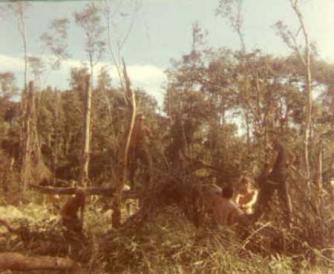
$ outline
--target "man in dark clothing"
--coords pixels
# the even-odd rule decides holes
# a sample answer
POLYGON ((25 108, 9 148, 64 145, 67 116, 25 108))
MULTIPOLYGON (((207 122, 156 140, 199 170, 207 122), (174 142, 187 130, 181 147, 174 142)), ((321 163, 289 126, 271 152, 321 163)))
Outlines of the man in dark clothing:
POLYGON ((84 191, 80 189, 78 189, 73 197, 69 198, 63 207, 61 211, 61 215, 64 232, 65 239, 72 241, 78 240, 84 238, 83 230, 84 214, 86 199, 86 195, 84 191))
POLYGON ((269 211, 269 204, 272 199, 274 192, 277 191, 279 200, 284 213, 284 217, 288 225, 290 224, 292 208, 291 203, 290 196, 288 190, 287 180, 288 174, 288 168, 291 162, 292 163, 294 158, 292 154, 289 154, 285 146, 279 141, 277 137, 274 137, 272 143, 272 149, 276 152, 276 157, 272 169, 270 170, 269 166, 266 166, 263 173, 259 179, 260 191, 257 208, 256 209, 255 216, 258 217, 264 212, 269 211))

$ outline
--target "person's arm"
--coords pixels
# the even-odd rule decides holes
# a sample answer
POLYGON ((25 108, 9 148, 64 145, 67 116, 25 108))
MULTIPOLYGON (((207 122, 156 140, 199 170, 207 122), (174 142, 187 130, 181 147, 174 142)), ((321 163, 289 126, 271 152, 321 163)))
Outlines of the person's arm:
POLYGON ((277 160, 278 154, 278 150, 274 148, 272 151, 271 156, 270 154, 269 165, 269 169, 272 171, 277 160))
POLYGON ((293 166, 295 163, 297 158, 295 154, 290 151, 288 151, 288 161, 287 165, 289 166, 293 166))
POLYGON ((240 202, 241 194, 237 194, 235 199, 235 203, 239 206, 241 206, 240 202))
POLYGON ((152 139, 153 135, 151 129, 149 127, 145 126, 144 129, 146 135, 151 139, 152 139))
POLYGON ((254 189, 254 191, 250 200, 250 201, 245 204, 245 207, 250 208, 256 203, 258 195, 258 190, 254 189))
POLYGON ((82 226, 84 221, 84 214, 86 199, 86 195, 84 191, 80 189, 76 194, 76 206, 77 204, 76 210, 76 214, 80 215, 79 216, 80 225, 82 226))
POLYGON ((84 220, 84 211, 85 205, 82 205, 80 209, 80 225, 83 226, 84 220))

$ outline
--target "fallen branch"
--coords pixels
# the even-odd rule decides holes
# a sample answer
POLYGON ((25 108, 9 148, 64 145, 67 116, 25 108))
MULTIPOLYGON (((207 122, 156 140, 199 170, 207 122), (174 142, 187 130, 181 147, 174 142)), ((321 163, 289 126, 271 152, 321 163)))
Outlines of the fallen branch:
POLYGON ((241 248, 244 249, 245 249, 246 246, 254 236, 265 228, 271 225, 271 224, 272 223, 268 222, 262 225, 257 229, 250 234, 244 241, 241 248))
MULTIPOLYGON (((74 187, 57 187, 45 186, 33 185, 29 185, 32 189, 44 194, 48 194, 53 195, 51 194, 66 195, 71 195, 76 194, 78 189, 74 187)), ((85 188, 85 194, 88 195, 95 195, 110 196, 114 196, 115 193, 115 189, 110 187, 87 187, 89 188, 85 188)), ((123 191, 122 198, 125 199, 134 199, 138 197, 138 193, 134 192, 135 191, 125 190, 127 191, 123 191)))
POLYGON ((202 168, 209 169, 216 172, 220 172, 222 171, 218 168, 212 165, 205 163, 206 162, 200 159, 198 159, 192 158, 185 154, 183 154, 185 158, 191 162, 192 162, 198 165, 198 168, 202 168))
POLYGON ((41 270, 51 270, 58 271, 62 270, 69 271, 74 274, 83 274, 87 272, 81 268, 79 264, 72 260, 68 258, 64 258, 47 256, 29 256, 23 255, 19 253, 13 252, 5 252, 0 254, 0 270, 24 271, 41 270))

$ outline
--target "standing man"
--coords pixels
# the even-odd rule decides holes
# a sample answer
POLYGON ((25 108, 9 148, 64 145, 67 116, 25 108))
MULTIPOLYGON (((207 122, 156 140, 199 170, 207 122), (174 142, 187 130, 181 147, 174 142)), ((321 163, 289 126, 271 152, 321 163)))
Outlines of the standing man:
POLYGON ((152 166, 152 160, 147 146, 148 144, 148 138, 151 139, 152 135, 151 131, 145 124, 145 116, 141 113, 136 115, 135 125, 133 129, 131 141, 129 151, 129 179, 132 189, 134 186, 134 181, 135 175, 138 165, 138 160, 146 166, 147 170, 145 170, 145 174, 144 181, 145 179, 145 184, 150 185, 152 166))
POLYGON ((272 199, 274 192, 277 191, 282 210, 283 210, 285 220, 288 225, 290 225, 292 209, 291 201, 288 189, 287 181, 288 173, 288 166, 294 162, 294 155, 290 154, 287 150, 284 144, 280 141, 278 136, 273 136, 270 146, 271 149, 274 153, 274 163, 271 169, 271 172, 268 168, 269 173, 264 179, 260 184, 260 192, 259 196, 258 205, 256 209, 255 216, 258 217, 264 212, 269 210, 269 204, 272 199))
POLYGON ((86 200, 86 196, 85 192, 81 189, 77 189, 75 194, 71 197, 68 200, 63 207, 61 211, 61 215, 65 238, 70 240, 73 239, 80 239, 84 238, 83 230, 84 214, 86 200))

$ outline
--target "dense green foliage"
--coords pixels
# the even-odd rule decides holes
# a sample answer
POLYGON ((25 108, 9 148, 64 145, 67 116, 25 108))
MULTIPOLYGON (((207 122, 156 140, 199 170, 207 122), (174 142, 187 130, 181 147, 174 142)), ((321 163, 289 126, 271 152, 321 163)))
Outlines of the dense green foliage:
MULTIPOLYGON (((303 172, 302 143, 304 108, 303 75, 294 57, 280 58, 264 55, 257 51, 247 56, 227 50, 190 52, 168 70, 168 81, 163 113, 157 112, 157 102, 143 91, 136 91, 139 110, 147 115, 147 123, 154 133, 150 148, 154 163, 154 179, 156 184, 163 184, 167 180, 185 191, 195 184, 215 182, 220 185, 231 183, 235 185, 242 173, 257 176, 261 170, 266 154, 266 132, 277 131, 299 157, 297 168, 303 172)), ((123 272, 155 272, 163 266, 165 273, 201 273, 206 269, 210 272, 263 273, 291 273, 302 266, 312 273, 324 263, 325 270, 330 250, 333 227, 330 180, 333 176, 333 120, 332 65, 314 60, 315 78, 314 84, 317 95, 314 100, 312 147, 312 170, 314 186, 317 179, 317 156, 320 140, 323 146, 324 160, 322 171, 324 194, 316 192, 309 198, 306 192, 305 182, 295 175, 290 177, 291 193, 295 210, 295 230, 286 232, 280 230, 280 210, 274 211, 272 228, 256 234, 247 245, 238 239, 222 239, 225 232, 211 232, 203 225, 199 230, 194 225, 189 200, 177 201, 180 211, 172 214, 164 212, 141 228, 109 232, 111 221, 92 213, 101 210, 102 203, 109 202, 105 198, 90 207, 87 227, 90 237, 103 239, 95 264, 103 265, 100 271, 123 272), (279 241, 281 233, 289 233, 284 236, 287 246, 273 245, 273 241, 279 241), (309 266, 308 260, 323 262, 316 266, 309 266), (102 230, 97 230, 93 223, 104 223, 102 230), (291 253, 298 259, 291 260, 291 253), (272 256, 267 258, 268 251, 272 256)), ((73 69, 71 75, 71 89, 62 91, 48 88, 37 92, 38 130, 45 164, 61 179, 75 180, 79 177, 82 146, 83 110, 84 93, 81 84, 86 69, 73 69)), ((111 85, 106 70, 100 71, 98 84, 93 93, 93 119, 90 175, 91 185, 113 185, 115 167, 119 162, 120 149, 124 144, 124 138, 129 117, 128 106, 122 90, 111 85)), ((2 77, 4 82, 1 101, 1 126, 4 130, 1 139, 3 145, 1 179, 3 203, 14 203, 20 199, 16 190, 20 188, 19 171, 19 153, 15 152, 19 138, 19 103, 12 102, 7 95, 15 91, 11 77, 2 77)), ((182 199, 182 193, 163 193, 182 199)), ((138 183, 146 169, 141 169, 137 176, 138 183)), ((61 245, 55 255, 63 254, 64 250, 61 245)), ((50 232, 47 237, 58 237, 56 232, 50 232)), ((40 194, 32 193, 30 197, 38 198, 40 194)), ((159 199, 160 205, 163 211, 163 199, 159 199)), ((34 249, 33 243, 27 247, 34 249)))
MULTIPOLYGON (((18 100, 15 76, 12 72, 0 73, 0 193, 3 216, 22 229, 23 233, 0 241, 0 251, 12 250, 40 254, 64 256, 68 254, 96 273, 327 273, 333 264, 334 228, 333 204, 334 152, 334 66, 312 55, 313 105, 310 149, 311 189, 308 193, 305 177, 304 146, 307 94, 304 68, 297 56, 276 57, 257 50, 250 52, 208 48, 204 42, 205 34, 197 25, 193 32, 193 47, 190 52, 171 62, 170 68, 166 71, 167 79, 162 110, 158 108, 157 100, 142 90, 135 90, 138 112, 145 113, 147 125, 152 129, 153 136, 150 140, 149 151, 153 160, 152 188, 148 189, 145 201, 151 215, 144 222, 127 224, 125 206, 122 210, 125 225, 117 230, 111 227, 110 212, 111 198, 89 198, 87 204, 85 230, 87 242, 77 255, 63 238, 58 214, 59 208, 50 208, 45 197, 28 189, 28 195, 22 195, 22 128, 25 94, 18 100), (294 211, 292 228, 288 230, 282 222, 282 212, 276 200, 272 203, 273 211, 240 236, 237 231, 213 228, 203 213, 197 190, 200 185, 216 183, 221 186, 229 184, 238 187, 239 176, 246 175, 255 178, 261 174, 264 164, 269 156, 267 151, 268 135, 275 132, 296 156, 295 173, 290 174, 289 182, 294 211), (18 206, 15 217, 4 211, 13 205, 18 206), (22 209, 22 200, 26 206, 22 209)), ((59 178, 64 186, 70 186, 73 181, 79 181, 82 164, 86 92, 84 80, 104 51, 105 43, 94 43, 94 36, 88 39, 85 51, 91 59, 90 67, 72 67, 68 90, 58 90, 52 87, 44 87, 35 90, 36 118, 38 140, 44 162, 53 175, 47 182, 29 182, 35 184, 52 184, 59 178)), ((91 186, 114 186, 119 177, 131 108, 124 90, 115 83, 105 67, 94 73, 96 81, 92 94, 92 119, 89 176, 91 186)), ((147 169, 141 164, 136 175, 136 189, 142 190, 147 169)), ((100 17, 94 15, 90 26, 98 38, 105 29, 93 24, 101 24, 100 17)), ((77 22, 85 27, 85 12, 77 15, 77 22)), ((65 37, 64 25, 68 21, 59 21, 61 34, 65 37)), ((54 43, 51 36, 43 36, 49 44, 54 43)), ((63 59, 67 55, 59 48, 59 54, 63 59)))

